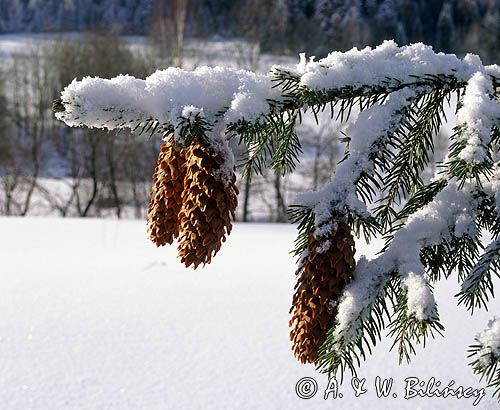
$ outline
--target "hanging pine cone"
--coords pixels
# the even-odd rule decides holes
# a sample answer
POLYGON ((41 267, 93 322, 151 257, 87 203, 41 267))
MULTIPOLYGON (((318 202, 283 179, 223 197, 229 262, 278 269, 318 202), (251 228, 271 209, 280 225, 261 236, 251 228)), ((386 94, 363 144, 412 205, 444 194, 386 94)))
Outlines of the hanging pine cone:
POLYGON ((184 182, 184 191, 182 195, 182 207, 179 214, 179 234, 178 249, 181 260, 187 267, 193 265, 195 269, 200 264, 210 263, 211 259, 219 250, 226 237, 231 231, 232 226, 231 222, 235 217, 238 190, 235 184, 236 178, 233 171, 231 180, 225 183, 221 179, 221 168, 224 163, 224 159, 220 153, 216 153, 210 148, 196 140, 186 149, 186 174, 184 182))
POLYGON ((310 231, 308 237, 308 254, 296 274, 298 278, 293 299, 293 304, 290 313, 294 313, 289 324, 292 329, 290 335, 293 345, 292 351, 301 363, 316 363, 319 355, 319 349, 326 339, 328 330, 334 325, 337 310, 336 305, 346 285, 352 281, 355 267, 354 255, 355 251, 353 238, 348 225, 344 221, 336 220, 336 228, 327 235, 318 238, 310 231))
POLYGON ((157 164, 153 176, 153 180, 147 218, 147 228, 150 239, 158 246, 162 246, 166 244, 171 244, 178 235, 178 216, 182 203, 182 195, 184 180, 186 172, 185 155, 184 149, 173 141, 163 142, 157 160, 157 164))

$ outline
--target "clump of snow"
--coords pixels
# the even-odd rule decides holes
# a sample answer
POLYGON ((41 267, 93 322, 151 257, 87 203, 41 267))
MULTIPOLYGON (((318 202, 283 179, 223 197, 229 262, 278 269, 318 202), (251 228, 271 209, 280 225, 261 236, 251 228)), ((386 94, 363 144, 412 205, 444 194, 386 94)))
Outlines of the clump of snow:
POLYGON ((321 243, 322 244, 318 246, 316 250, 317 250, 318 253, 323 253, 327 251, 331 248, 332 244, 330 240, 325 240, 325 241, 321 243))
POLYGON ((190 105, 183 107, 182 110, 180 117, 187 119, 193 120, 198 117, 200 118, 204 118, 204 113, 203 108, 199 108, 194 106, 195 105, 190 105))
POLYGON ((233 182, 232 179, 234 175, 235 167, 235 160, 234 155, 225 136, 224 131, 222 126, 218 125, 208 134, 208 143, 216 153, 220 154, 223 160, 218 169, 214 171, 214 176, 224 183, 226 187, 230 188, 233 182))
POLYGON ((422 321, 435 316, 436 310, 436 306, 435 299, 423 275, 410 272, 403 278, 403 284, 407 290, 407 311, 412 314, 414 314, 417 320, 422 321))
POLYGON ((483 331, 477 335, 476 339, 480 343, 482 347, 478 353, 479 358, 478 359, 483 366, 487 366, 491 364, 493 360, 500 360, 500 316, 495 316, 488 324, 488 328, 483 331))
POLYGON ((495 64, 493 65, 491 65, 485 66, 485 71, 488 75, 496 77, 500 77, 500 66, 495 64))
POLYGON ((315 233, 316 236, 321 237, 326 235, 331 232, 335 231, 338 229, 338 225, 337 221, 333 220, 331 221, 326 222, 328 223, 322 223, 316 228, 315 233))
POLYGON ((490 135, 492 126, 496 123, 500 123, 500 104, 494 100, 494 93, 492 81, 484 72, 477 72, 469 80, 462 99, 462 105, 457 114, 457 122, 458 126, 464 128, 461 137, 468 142, 465 147, 459 154, 459 158, 471 163, 481 163, 487 158, 488 148, 491 139, 490 135))
POLYGON ((367 47, 359 50, 356 47, 346 52, 332 52, 326 57, 317 61, 313 59, 306 63, 305 56, 301 56, 301 60, 296 69, 296 73, 301 77, 300 83, 315 90, 342 88, 348 86, 359 87, 367 85, 382 85, 390 79, 396 79, 401 82, 415 82, 415 76, 419 77, 429 75, 452 74, 462 81, 467 81, 472 74, 480 70, 483 66, 479 57, 469 54, 462 60, 453 54, 434 53, 432 47, 419 43, 400 47, 391 39, 384 42, 376 48, 367 47))
POLYGON ((66 107, 64 112, 56 113, 56 117, 71 126, 82 126, 113 129, 118 127, 127 126, 133 127, 138 123, 151 118, 163 123, 177 124, 180 117, 184 117, 190 112, 203 113, 203 117, 212 123, 219 121, 221 113, 223 122, 235 122, 239 120, 255 121, 258 117, 269 112, 269 99, 277 100, 280 96, 279 91, 272 88, 271 79, 267 76, 230 68, 218 67, 199 67, 192 71, 188 71, 178 68, 171 67, 165 70, 158 70, 144 80, 126 75, 122 75, 109 79, 86 77, 79 81, 75 80, 62 91, 61 98, 66 107))
POLYGON ((347 345, 358 338, 362 330, 363 321, 370 315, 370 311, 369 307, 373 305, 378 296, 382 295, 383 290, 390 278, 391 269, 382 258, 376 258, 368 261, 363 255, 360 260, 357 262, 354 281, 347 285, 339 302, 336 319, 337 323, 335 330, 336 336, 341 335, 342 345, 347 345))

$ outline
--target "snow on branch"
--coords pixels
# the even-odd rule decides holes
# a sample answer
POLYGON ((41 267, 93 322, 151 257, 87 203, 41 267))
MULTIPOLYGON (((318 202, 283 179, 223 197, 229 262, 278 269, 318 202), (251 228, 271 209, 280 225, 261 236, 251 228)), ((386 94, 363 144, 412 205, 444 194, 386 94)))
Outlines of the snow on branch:
MULTIPOLYGON (((306 62, 303 55, 296 69, 274 66, 266 76, 242 70, 218 67, 201 67, 188 71, 173 67, 155 72, 144 80, 126 75, 121 75, 111 79, 105 79, 86 77, 79 81, 75 80, 62 91, 61 98, 55 106, 56 117, 71 126, 82 126, 111 129, 125 127, 132 128, 151 119, 163 125, 177 125, 186 107, 195 107, 203 118, 210 123, 234 124, 239 122, 254 123, 283 109, 302 108, 325 103, 324 98, 317 95, 307 101, 300 100, 289 84, 282 83, 283 76, 293 78, 294 88, 328 92, 355 87, 361 89, 361 95, 371 87, 381 87, 390 92, 418 83, 429 86, 438 77, 451 81, 451 87, 456 87, 467 81, 478 71, 495 77, 500 71, 497 66, 484 67, 477 56, 467 55, 462 61, 454 55, 435 53, 431 48, 420 43, 399 48, 394 41, 387 41, 375 48, 353 49, 345 53, 333 52, 322 60, 306 62)), ((350 97, 343 94, 333 93, 329 101, 350 97)))
POLYGON ((483 176, 481 179, 481 183, 484 191, 493 196, 495 200, 495 212, 500 216, 500 161, 496 161, 492 167, 493 169, 491 173, 488 177, 483 176))
POLYGON ((477 344, 470 346, 469 351, 469 357, 475 359, 469 364, 472 366, 474 373, 478 374, 487 381, 489 387, 494 389, 493 395, 500 399, 500 316, 495 316, 488 324, 487 328, 475 337, 477 344))
POLYGON ((395 233, 393 240, 383 254, 371 260, 362 259, 357 266, 354 281, 346 287, 338 307, 337 323, 334 331, 337 339, 342 341, 343 346, 354 343, 363 330, 363 323, 370 315, 374 303, 381 295, 392 274, 397 273, 407 292, 407 314, 419 321, 432 320, 436 314, 435 299, 425 278, 425 268, 420 259, 421 250, 427 246, 436 245, 453 235, 458 236, 475 234, 474 218, 476 211, 476 202, 473 185, 468 185, 461 188, 451 180, 444 189, 436 195, 435 200, 411 215, 405 225, 395 233), (455 227, 454 231, 450 231, 450 227, 455 227))
POLYGON ((460 131, 460 138, 466 143, 459 155, 459 158, 472 163, 480 163, 485 161, 488 156, 488 147, 491 141, 491 130, 493 125, 499 126, 500 122, 500 104, 494 100, 494 91, 491 79, 484 72, 477 72, 472 76, 468 82, 462 99, 461 106, 457 113, 457 124, 460 131))
MULTIPOLYGON (((301 84, 315 90, 330 89, 338 89, 346 87, 364 87, 385 84, 389 81, 394 84, 401 83, 413 83, 419 78, 442 75, 450 75, 455 77, 460 81, 467 81, 475 72, 485 70, 478 56, 469 54, 462 60, 453 54, 435 53, 431 47, 421 43, 400 47, 392 40, 388 40, 375 48, 367 47, 360 50, 354 48, 346 52, 333 52, 317 62, 312 57, 308 63, 304 54, 301 55, 301 60, 294 73, 299 76, 301 84)), ((489 72, 494 72, 492 67, 489 72)))
POLYGON ((471 311, 476 307, 485 306, 489 299, 489 295, 494 296, 492 276, 495 274, 500 278, 500 240, 498 239, 491 242, 486 248, 483 255, 479 259, 466 277, 462 284, 459 295, 459 302, 464 302, 471 311))
POLYGON ((480 363, 484 366, 490 365, 493 361, 500 361, 500 316, 497 316, 488 323, 488 327, 477 336, 476 339, 481 346, 481 348, 478 353, 480 363))
POLYGON ((366 204, 358 198, 356 184, 363 174, 368 175, 372 173, 375 167, 374 159, 385 146, 390 135, 395 132, 402 119, 403 110, 415 96, 416 92, 412 89, 404 89, 390 94, 383 104, 377 104, 361 112, 355 122, 350 123, 346 130, 346 134, 350 140, 348 157, 338 165, 329 183, 319 191, 303 194, 296 199, 297 203, 312 209, 316 218, 316 226, 324 226, 325 222, 329 220, 333 211, 345 212, 345 208, 356 211, 360 214, 367 216, 366 204))
POLYGON ((269 77, 245 71, 219 67, 201 67, 191 71, 171 67, 165 70, 155 72, 144 80, 127 75, 122 75, 109 79, 86 77, 79 81, 75 80, 65 88, 61 95, 61 101, 65 110, 56 113, 56 117, 70 126, 82 126, 111 129, 125 127, 134 128, 137 124, 152 119, 162 124, 177 125, 182 118, 196 110, 201 117, 213 124, 218 121, 228 123, 240 120, 254 121, 260 116, 269 113, 270 107, 269 101, 280 97, 279 92, 273 88, 269 77))

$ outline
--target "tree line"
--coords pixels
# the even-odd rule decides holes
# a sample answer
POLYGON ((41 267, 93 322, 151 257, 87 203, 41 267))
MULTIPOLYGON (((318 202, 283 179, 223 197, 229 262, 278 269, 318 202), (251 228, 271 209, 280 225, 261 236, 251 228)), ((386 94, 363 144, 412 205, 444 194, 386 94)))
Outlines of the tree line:
POLYGON ((385 39, 396 39, 400 45, 421 41, 434 46, 439 51, 460 53, 473 52, 479 54, 488 62, 498 61, 500 54, 498 43, 500 36, 500 0, 245 0, 46 0, 42 1, 16 0, 0 0, 0 33, 25 32, 101 30, 108 31, 112 29, 121 34, 155 34, 160 37, 170 36, 174 47, 182 34, 191 37, 223 36, 228 37, 243 37, 252 41, 258 41, 263 51, 295 54, 303 51, 320 56, 332 50, 345 50, 355 46, 378 45, 385 39))

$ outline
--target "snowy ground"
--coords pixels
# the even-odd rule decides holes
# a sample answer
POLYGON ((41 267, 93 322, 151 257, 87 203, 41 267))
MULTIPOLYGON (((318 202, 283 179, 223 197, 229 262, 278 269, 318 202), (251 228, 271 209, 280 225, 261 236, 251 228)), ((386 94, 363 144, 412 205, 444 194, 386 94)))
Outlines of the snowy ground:
MULTIPOLYGON (((309 366, 299 365, 291 355, 288 334, 288 312, 294 279, 294 262, 289 253, 296 232, 292 226, 259 224, 249 225, 238 224, 213 264, 197 271, 185 270, 176 259, 174 248, 157 249, 145 239, 145 223, 133 221, 0 218, 0 246, 2 258, 0 308, 0 409, 5 410, 102 410, 263 409, 419 409, 498 409, 498 402, 491 400, 491 390, 475 408, 471 399, 440 398, 404 399, 404 379, 412 375, 426 381, 433 376, 446 385, 453 379, 458 386, 484 387, 466 365, 466 350, 476 333, 485 327, 491 314, 480 311, 472 318, 450 298, 459 289, 454 280, 436 287, 436 292, 442 318, 447 330, 446 338, 432 341, 410 366, 398 366, 396 354, 387 352, 388 344, 382 343, 359 371, 360 377, 366 378, 367 393, 356 399, 348 382, 342 386, 343 398, 322 400, 326 379, 309 366), (295 382, 306 376, 314 376, 320 388, 314 399, 304 400, 296 397, 295 382), (376 398, 373 385, 376 375, 394 379, 393 390, 399 397, 376 398)), ((375 249, 358 244, 358 251, 374 254, 375 249)), ((498 300, 490 310, 498 311, 498 300)))
MULTIPOLYGON (((185 39, 183 58, 184 68, 189 69, 202 65, 207 65, 211 66, 220 65, 256 70, 267 72, 273 64, 295 64, 299 61, 297 57, 262 54, 256 46, 242 39, 224 39, 215 37, 210 39, 189 38, 185 39)), ((18 57, 29 57, 35 48, 52 45, 60 39, 75 41, 82 40, 82 34, 77 32, 69 32, 67 33, 28 33, 0 34, 0 58, 7 59, 18 57)), ((150 38, 142 36, 121 36, 134 52, 142 53, 148 50, 150 38)))

